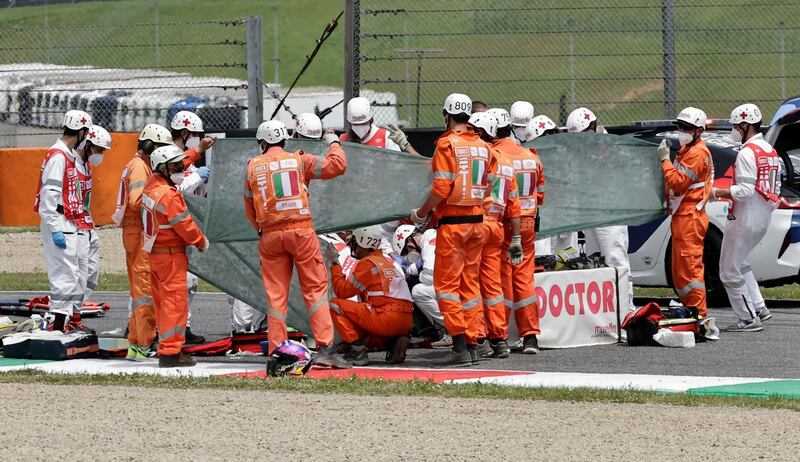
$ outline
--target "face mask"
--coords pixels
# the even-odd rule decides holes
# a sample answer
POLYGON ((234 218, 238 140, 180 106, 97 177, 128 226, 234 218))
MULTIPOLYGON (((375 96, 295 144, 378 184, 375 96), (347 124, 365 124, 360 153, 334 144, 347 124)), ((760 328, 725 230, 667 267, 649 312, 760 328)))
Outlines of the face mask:
POLYGON ((361 139, 363 140, 365 136, 370 132, 371 126, 368 124, 364 124, 360 125, 352 125, 351 128, 356 135, 361 139))
POLYGON ((97 166, 101 164, 103 160, 103 155, 101 154, 91 154, 88 159, 89 163, 94 166, 97 166))
POLYGON ((191 137, 186 141, 185 145, 187 150, 190 149, 195 149, 199 146, 200 142, 200 138, 198 137, 191 137))
POLYGON ((185 177, 184 176, 183 172, 177 172, 179 173, 174 173, 170 175, 170 179, 174 184, 178 185, 182 183, 185 177))
POLYGON ((519 141, 523 142, 527 141, 528 134, 527 127, 514 127, 513 130, 514 135, 519 141))
POLYGON ((405 255, 406 260, 413 264, 420 260, 421 256, 418 252, 414 251, 409 251, 411 252, 408 252, 406 256, 405 255))
POLYGON ((741 132, 739 132, 734 126, 731 130, 731 139, 735 142, 741 142, 743 137, 742 136, 741 132))
POLYGON ((683 132, 679 132, 678 134, 678 138, 680 145, 680 146, 684 146, 692 142, 693 138, 692 134, 683 132))

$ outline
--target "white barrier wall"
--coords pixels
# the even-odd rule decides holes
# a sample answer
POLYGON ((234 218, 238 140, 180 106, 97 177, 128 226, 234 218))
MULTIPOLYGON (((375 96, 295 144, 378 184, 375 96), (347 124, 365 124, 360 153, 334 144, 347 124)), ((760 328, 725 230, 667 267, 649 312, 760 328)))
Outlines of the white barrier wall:
MULTIPOLYGON (((541 334, 538 338, 539 346, 543 348, 564 348, 617 343, 620 333, 620 324, 626 313, 620 313, 620 307, 630 307, 629 294, 627 290, 629 274, 628 269, 616 268, 601 268, 597 269, 542 272, 535 275, 536 294, 539 311, 541 334)), ((514 339, 518 337, 512 313, 509 323, 509 338, 514 339)))

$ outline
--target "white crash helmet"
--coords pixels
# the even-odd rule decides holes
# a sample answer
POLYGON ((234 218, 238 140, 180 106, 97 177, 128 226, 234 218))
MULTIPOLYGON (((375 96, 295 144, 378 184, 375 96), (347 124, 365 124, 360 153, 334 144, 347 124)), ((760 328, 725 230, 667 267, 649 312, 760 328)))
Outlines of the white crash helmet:
POLYGON ((295 136, 300 135, 307 138, 318 139, 322 138, 322 123, 320 119, 316 114, 310 113, 300 113, 295 121, 295 127, 294 132, 295 136))
POLYGON ((105 149, 111 149, 111 136, 107 130, 102 127, 98 125, 93 125, 90 129, 87 136, 86 140, 90 142, 95 146, 105 149))
POLYGON ((174 145, 168 145, 157 148, 151 153, 150 158, 151 167, 153 171, 156 171, 159 165, 167 163, 171 163, 180 161, 187 157, 182 149, 174 145))
POLYGON ((454 93, 447 96, 443 106, 443 111, 448 114, 455 115, 461 114, 472 115, 472 101, 466 94, 454 93))
POLYGON ((379 248, 383 235, 381 225, 373 225, 366 227, 358 228, 353 230, 353 238, 358 246, 369 249, 375 249, 379 248))
POLYGON ((188 111, 179 111, 173 118, 170 125, 172 130, 178 131, 186 129, 190 132, 196 133, 200 133, 204 132, 204 129, 202 121, 195 113, 188 111))
POLYGON ((172 144, 173 140, 170 131, 166 128, 157 124, 147 124, 140 134, 138 140, 141 141, 148 140, 160 144, 172 144))
POLYGON ((492 138, 496 137, 497 133, 497 119, 488 112, 478 112, 471 115, 467 124, 482 129, 492 138))
POLYGON ((685 123, 693 126, 699 128, 706 128, 707 117, 705 112, 700 109, 692 107, 687 107, 682 110, 676 118, 676 121, 685 123))
POLYGON ((529 125, 529 131, 532 137, 531 139, 535 139, 545 133, 543 132, 557 128, 557 126, 548 116, 544 115, 538 115, 532 119, 529 125))
POLYGON ((735 108, 731 113, 729 122, 734 125, 737 125, 744 122, 750 124, 758 123, 762 121, 762 115, 760 109, 755 104, 747 103, 748 104, 743 104, 735 108))
POLYGON ((287 129, 284 123, 277 120, 270 120, 261 123, 258 127, 256 134, 256 139, 260 141, 264 141, 268 144, 273 145, 277 144, 284 140, 289 139, 287 129))
POLYGON ((566 125, 568 132, 582 132, 588 128, 592 122, 597 120, 596 116, 590 109, 583 107, 579 107, 570 113, 567 119, 566 125))
POLYGON ((394 234, 394 237, 392 241, 392 247, 394 251, 397 255, 401 255, 402 251, 405 246, 407 241, 417 230, 416 225, 402 225, 397 228, 394 234))
POLYGON ((511 125, 521 127, 526 127, 530 122, 534 116, 534 107, 530 102, 524 101, 517 101, 512 104, 510 111, 510 121, 511 125))
POLYGON ((78 110, 70 110, 65 113, 62 125, 64 127, 75 131, 85 128, 91 128, 92 124, 93 124, 91 116, 86 112, 78 110))
POLYGON ((502 108, 491 108, 486 112, 494 116, 497 121, 497 129, 502 128, 510 126, 511 121, 509 112, 502 108))
POLYGON ((370 101, 364 97, 356 97, 349 100, 347 106, 347 123, 360 125, 368 123, 372 118, 370 101))

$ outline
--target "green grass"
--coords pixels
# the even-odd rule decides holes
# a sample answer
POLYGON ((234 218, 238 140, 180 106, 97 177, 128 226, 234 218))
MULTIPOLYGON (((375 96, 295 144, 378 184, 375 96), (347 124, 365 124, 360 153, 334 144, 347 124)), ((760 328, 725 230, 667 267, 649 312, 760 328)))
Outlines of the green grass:
MULTIPOLYGON (((273 5, 278 19, 278 39, 280 62, 280 82, 287 87, 301 68, 326 24, 342 10, 344 2, 333 0, 123 0, 18 8, 4 8, 0 20, 0 63, 23 62, 49 62, 58 64, 132 68, 152 68, 156 66, 155 41, 155 27, 130 26, 126 25, 155 22, 156 8, 160 24, 200 21, 225 21, 260 15, 264 17, 263 25, 264 75, 267 82, 273 81, 272 59, 274 54, 273 5), (66 26, 64 34, 54 29, 48 38, 43 27, 46 18, 50 26, 66 26), (42 29, 15 30, 12 26, 36 26, 42 29), (121 27, 81 28, 89 25, 116 26, 121 27), (100 45, 99 52, 92 44, 100 45)), ((171 46, 180 43, 218 43, 227 40, 245 42, 247 26, 204 25, 181 26, 162 25, 159 29, 160 45, 160 63, 163 69, 191 73, 196 76, 216 76, 246 79, 246 71, 242 68, 198 67, 169 69, 170 65, 246 63, 246 47, 240 44, 224 45, 171 46)), ((300 82, 300 86, 343 85, 342 62, 344 24, 342 20, 337 30, 322 49, 300 82)))
POLYGON ((31 232, 38 232, 40 227, 10 227, 0 226, 0 234, 11 234, 31 232))
POLYGON ((668 394, 629 390, 619 390, 509 387, 484 384, 438 384, 420 381, 400 382, 358 379, 354 377, 346 380, 327 379, 321 380, 286 378, 265 380, 217 377, 210 378, 164 377, 139 374, 129 375, 72 375, 50 374, 38 371, 23 370, 0 373, 0 382, 4 383, 74 385, 129 386, 148 388, 156 387, 175 389, 215 389, 305 393, 347 394, 377 396, 422 396, 447 398, 566 401, 577 402, 662 404, 684 406, 722 406, 729 407, 800 410, 800 400, 775 397, 766 398, 711 396, 684 394, 668 394))
MULTIPOLYGON (((0 291, 41 291, 46 292, 50 290, 46 273, 16 273, 0 272, 0 291)), ((102 273, 99 278, 97 291, 129 291, 127 275, 122 274, 102 273)), ((220 292, 220 290, 204 281, 200 279, 198 290, 200 292, 220 292)))
MULTIPOLYGON (((800 299, 800 284, 791 284, 777 287, 761 287, 762 294, 766 300, 796 299, 800 299)), ((635 287, 634 291, 634 295, 638 297, 647 297, 662 298, 671 297, 677 300, 677 296, 672 288, 641 287, 635 287)))

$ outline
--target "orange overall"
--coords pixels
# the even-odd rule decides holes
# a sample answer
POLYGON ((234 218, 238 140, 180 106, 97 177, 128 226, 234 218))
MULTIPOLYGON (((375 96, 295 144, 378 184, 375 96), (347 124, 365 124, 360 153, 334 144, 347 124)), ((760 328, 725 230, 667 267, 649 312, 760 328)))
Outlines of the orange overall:
POLYGON ((704 238, 708 228, 709 220, 704 206, 710 196, 713 179, 713 168, 712 157, 709 150, 703 141, 698 139, 696 143, 680 148, 674 163, 662 162, 661 164, 665 177, 666 192, 670 202, 672 245, 671 255, 673 284, 683 305, 697 307, 700 316, 705 317, 707 313, 706 293, 704 279, 703 253, 704 249, 704 238))
POLYGON ((352 343, 370 336, 370 344, 380 344, 379 338, 402 336, 409 335, 413 320, 413 307, 407 284, 403 273, 395 267, 393 261, 377 249, 368 256, 360 260, 349 276, 345 277, 341 268, 338 264, 331 267, 331 281, 336 298, 330 300, 331 314, 333 322, 343 342, 352 343), (355 302, 347 299, 357 295, 361 302, 355 302))
MULTIPOLYGON (((150 282, 150 263, 149 254, 142 250, 144 240, 141 213, 141 197, 145 184, 152 174, 149 160, 137 152, 122 171, 115 212, 112 218, 118 226, 122 227, 123 244, 126 254, 126 261, 131 301, 131 313, 128 326, 128 341, 131 346, 150 347, 155 337, 155 317, 150 282)), ((184 161, 184 166, 201 158, 195 149, 191 149, 184 152, 188 156, 184 161)))
MULTIPOLYGON (((535 239, 535 221, 539 207, 544 201, 544 176, 543 167, 538 155, 532 148, 528 149, 516 144, 509 137, 496 141, 495 146, 513 166, 519 193, 521 242, 523 249, 523 261, 517 265, 512 265, 506 254, 511 241, 511 228, 506 224, 503 248, 504 257, 502 276, 507 316, 513 311, 520 337, 540 334, 538 308, 536 301, 534 279, 535 239)), ((507 322, 504 331, 507 337, 507 322)))
POLYGON ((150 281, 150 261, 149 254, 143 250, 143 231, 141 209, 141 198, 145 185, 152 174, 149 161, 137 153, 128 163, 122 173, 117 201, 117 210, 114 215, 114 220, 122 229, 122 238, 125 251, 131 301, 131 314, 128 326, 128 340, 130 345, 149 348, 155 337, 155 318, 150 281))
POLYGON ((502 282, 503 263, 507 249, 504 245, 504 219, 520 218, 520 205, 516 180, 512 162, 500 151, 495 150, 493 153, 495 160, 489 172, 493 175, 491 183, 492 187, 484 202, 484 237, 480 270, 480 283, 485 321, 485 326, 480 336, 492 339, 506 339, 508 324, 502 282))
POLYGON ((150 280, 155 306, 155 315, 159 338, 158 355, 175 355, 179 353, 185 341, 185 333, 188 314, 188 296, 186 274, 188 269, 187 246, 193 246, 203 249, 207 246, 207 240, 189 213, 184 198, 180 192, 159 174, 153 174, 146 184, 141 199, 145 251, 149 246, 150 262, 150 280))
POLYGON ((435 208, 435 217, 438 221, 437 242, 435 257, 434 287, 446 329, 450 335, 465 335, 467 344, 475 344, 480 335, 482 310, 480 296, 479 270, 483 243, 483 203, 488 187, 488 173, 492 160, 491 147, 481 140, 478 135, 470 132, 449 130, 437 139, 432 162, 433 178, 432 193, 444 199, 435 208))
POLYGON ((313 228, 311 212, 308 203, 307 183, 312 179, 330 179, 344 174, 346 167, 345 154, 339 143, 332 143, 326 156, 322 159, 302 152, 288 152, 277 146, 272 146, 263 154, 250 160, 247 165, 244 188, 245 213, 252 225, 260 234, 259 249, 262 278, 269 306, 267 312, 270 353, 282 342, 287 340, 288 299, 293 267, 297 268, 299 282, 310 319, 311 328, 318 347, 333 344, 333 328, 327 296, 327 273, 323 262, 318 239, 313 228))

